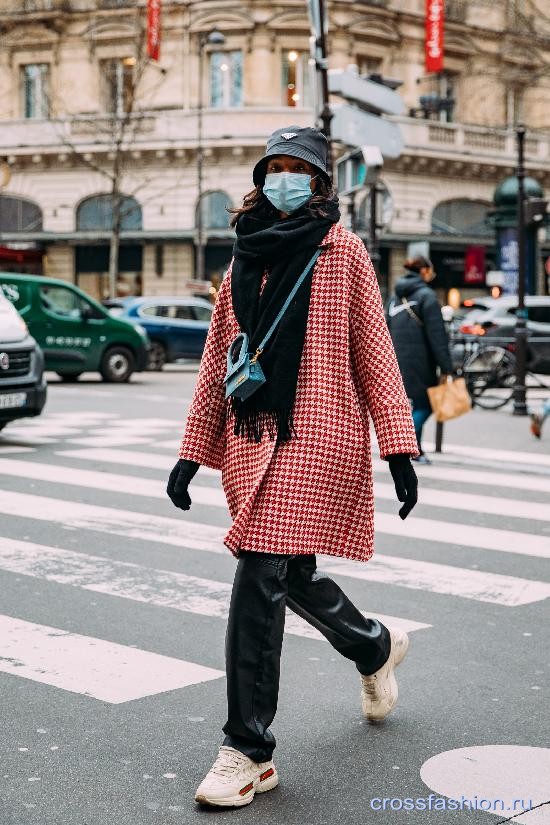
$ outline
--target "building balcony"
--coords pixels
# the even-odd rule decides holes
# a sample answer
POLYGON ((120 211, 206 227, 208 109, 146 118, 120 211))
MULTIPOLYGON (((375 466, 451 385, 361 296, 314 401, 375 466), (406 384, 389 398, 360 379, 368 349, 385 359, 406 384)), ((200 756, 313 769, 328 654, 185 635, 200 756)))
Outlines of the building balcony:
POLYGON ((132 7, 144 5, 144 0, 95 0, 20 0, 16 5, 10 0, 0 0, 0 18, 20 17, 57 15, 61 13, 80 12, 90 12, 132 7))
MULTIPOLYGON (((74 117, 44 120, 27 119, 23 120, 0 121, 0 154, 16 158, 39 154, 105 153, 113 151, 117 123, 107 115, 83 115, 74 117)), ((309 109, 289 109, 285 107, 270 108, 208 109, 203 110, 203 142, 205 147, 256 147, 265 145, 266 137, 282 124, 290 122, 303 126, 311 126, 313 114, 309 109)), ((198 120, 197 110, 145 111, 132 115, 124 129, 123 148, 132 151, 147 151, 196 149, 198 120)))
MULTIPOLYGON (((406 155, 422 155, 432 158, 506 167, 515 166, 517 158, 516 136, 514 130, 509 130, 453 123, 445 123, 422 119, 393 117, 393 122, 398 123, 403 134, 406 155)), ((531 132, 527 134, 525 142, 525 154, 527 163, 550 173, 550 136, 531 132)))
MULTIPOLYGON (((411 118, 394 117, 392 121, 400 125, 405 145, 403 157, 412 162, 417 158, 455 162, 464 168, 471 165, 494 167, 494 171, 514 168, 516 163, 515 131, 411 118)), ((113 120, 105 115, 81 115, 62 119, 2 121, 0 131, 0 154, 13 162, 58 155, 61 160, 68 160, 74 153, 104 155, 114 151, 113 120)), ((310 109, 289 109, 285 107, 262 108, 205 109, 203 113, 203 144, 206 151, 228 148, 236 155, 250 149, 256 151, 264 146, 268 135, 283 124, 292 122, 300 126, 309 126, 314 120, 310 109)), ((133 153, 155 152, 159 157, 175 151, 181 156, 187 151, 194 154, 197 144, 197 111, 163 110, 135 114, 130 118, 122 143, 124 149, 133 153)), ((525 146, 527 166, 550 175, 550 136, 532 133, 527 135, 525 146)))

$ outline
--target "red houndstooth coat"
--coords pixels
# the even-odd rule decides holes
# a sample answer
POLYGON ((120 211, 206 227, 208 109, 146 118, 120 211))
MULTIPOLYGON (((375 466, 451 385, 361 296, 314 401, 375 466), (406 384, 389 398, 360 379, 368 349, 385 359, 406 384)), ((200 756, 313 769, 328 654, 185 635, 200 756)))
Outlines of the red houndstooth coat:
POLYGON ((258 445, 233 434, 232 421, 227 419, 223 385, 228 347, 239 330, 231 305, 230 271, 224 279, 216 303, 179 456, 222 471, 222 481, 233 523, 223 541, 235 556, 242 550, 289 554, 321 553, 365 561, 372 556, 374 503, 368 413, 373 421, 382 458, 395 453, 418 454, 411 412, 386 324, 375 274, 362 240, 336 223, 321 242, 324 249, 314 268, 308 321, 295 398, 294 421, 298 437, 276 447, 266 434, 258 445))

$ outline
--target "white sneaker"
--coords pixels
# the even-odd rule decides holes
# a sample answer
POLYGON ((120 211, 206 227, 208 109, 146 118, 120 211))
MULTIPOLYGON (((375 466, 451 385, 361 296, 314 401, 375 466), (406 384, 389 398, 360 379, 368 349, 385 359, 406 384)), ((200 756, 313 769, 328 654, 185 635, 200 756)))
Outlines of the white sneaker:
POLYGON ((261 793, 275 788, 278 784, 278 774, 272 761, 257 763, 241 752, 231 747, 222 745, 213 766, 198 788, 195 795, 195 801, 204 804, 223 806, 243 806, 251 802, 256 792, 261 793))
POLYGON ((361 675, 362 688, 361 692, 362 708, 363 715, 370 721, 381 721, 388 715, 397 702, 398 694, 398 688, 394 672, 395 668, 405 657, 409 644, 408 635, 403 631, 395 629, 390 631, 391 645, 388 661, 377 671, 369 676, 361 675))

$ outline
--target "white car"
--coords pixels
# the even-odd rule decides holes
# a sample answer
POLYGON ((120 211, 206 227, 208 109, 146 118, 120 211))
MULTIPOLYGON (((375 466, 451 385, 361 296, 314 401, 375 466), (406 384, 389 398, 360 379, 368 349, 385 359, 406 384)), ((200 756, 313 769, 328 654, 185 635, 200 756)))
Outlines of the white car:
POLYGON ((47 391, 44 375, 44 358, 41 350, 34 338, 30 335, 26 324, 10 301, 5 296, 0 286, 0 431, 9 422, 19 418, 39 415, 45 406, 47 391))

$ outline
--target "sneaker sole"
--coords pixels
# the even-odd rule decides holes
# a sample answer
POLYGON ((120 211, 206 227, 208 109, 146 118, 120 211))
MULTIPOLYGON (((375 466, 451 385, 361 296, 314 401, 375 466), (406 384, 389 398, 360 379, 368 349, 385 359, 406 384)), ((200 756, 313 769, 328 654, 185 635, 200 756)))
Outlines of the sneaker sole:
POLYGON ((375 715, 370 712, 363 711, 363 715, 368 721, 373 723, 382 722, 389 714, 393 709, 397 703, 398 695, 398 687, 395 675, 395 669, 403 660, 407 653, 409 645, 409 638, 407 635, 403 642, 394 653, 393 661, 390 667, 389 677, 391 693, 395 700, 383 715, 375 715))
POLYGON ((238 795, 230 797, 212 799, 205 794, 195 794, 195 800, 199 804, 224 807, 239 807, 247 805, 251 803, 256 793, 262 793, 274 789, 279 783, 278 775, 276 772, 272 776, 258 784, 246 794, 242 796, 238 795))

